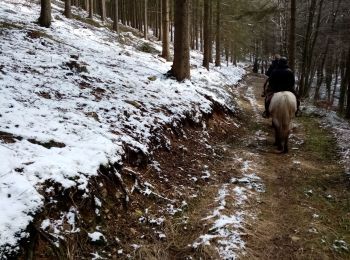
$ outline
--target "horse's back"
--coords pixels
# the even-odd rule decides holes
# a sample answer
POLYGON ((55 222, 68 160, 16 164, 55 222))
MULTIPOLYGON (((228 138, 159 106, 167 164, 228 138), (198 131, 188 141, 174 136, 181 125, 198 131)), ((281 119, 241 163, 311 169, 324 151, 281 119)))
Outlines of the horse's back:
POLYGON ((283 92, 278 92, 274 94, 271 100, 270 106, 269 109, 272 114, 277 110, 279 111, 283 110, 286 111, 286 110, 293 114, 296 112, 297 108, 297 101, 295 96, 292 92, 288 91, 281 91, 283 92))

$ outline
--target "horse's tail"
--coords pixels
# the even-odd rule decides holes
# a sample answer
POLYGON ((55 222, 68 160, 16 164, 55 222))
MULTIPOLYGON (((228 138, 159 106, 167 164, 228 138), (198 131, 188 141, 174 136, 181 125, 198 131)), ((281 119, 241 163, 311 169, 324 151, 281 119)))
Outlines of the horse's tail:
POLYGON ((281 115, 281 119, 280 117, 281 123, 281 127, 280 131, 281 135, 281 139, 283 147, 286 145, 285 142, 288 138, 290 129, 290 123, 293 116, 293 114, 291 111, 291 105, 290 107, 288 96, 283 96, 282 100, 284 109, 286 110, 283 110, 288 112, 286 113, 280 113, 281 115))
POLYGON ((283 143, 287 135, 288 137, 290 124, 292 117, 290 109, 288 96, 284 95, 277 101, 278 103, 276 104, 277 108, 275 112, 274 110, 273 122, 274 120, 274 125, 277 127, 280 138, 281 142, 282 140, 282 145, 284 145, 283 143))
POLYGON ((271 105, 270 109, 272 116, 273 123, 277 131, 277 135, 278 135, 281 142, 282 147, 288 146, 287 144, 290 128, 290 123, 292 119, 295 115, 296 105, 296 101, 292 100, 295 99, 294 94, 287 92, 281 92, 274 94, 277 96, 271 100, 271 105))

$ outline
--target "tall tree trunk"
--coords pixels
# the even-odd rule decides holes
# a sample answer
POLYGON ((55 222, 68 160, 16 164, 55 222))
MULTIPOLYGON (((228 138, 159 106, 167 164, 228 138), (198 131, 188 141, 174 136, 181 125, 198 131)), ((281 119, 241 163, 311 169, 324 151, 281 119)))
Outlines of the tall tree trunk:
POLYGON ((105 0, 100 0, 101 2, 101 20, 104 22, 106 18, 106 4, 105 0))
POLYGON ((345 86, 347 93, 347 103, 345 113, 345 118, 350 119, 350 46, 349 46, 347 58, 347 63, 345 75, 345 86))
POLYGON ((306 95, 307 67, 307 65, 310 53, 308 53, 310 42, 311 40, 312 26, 314 18, 316 6, 316 0, 311 0, 311 3, 309 9, 308 20, 304 43, 303 48, 302 54, 301 69, 300 80, 299 91, 299 95, 303 97, 306 95))
POLYGON ((198 11, 199 7, 199 0, 195 0, 195 22, 194 26, 195 40, 195 49, 198 50, 199 48, 199 25, 198 27, 199 21, 198 11))
POLYGON ((162 36, 162 57, 168 61, 170 60, 169 40, 169 0, 162 0, 162 18, 163 22, 162 25, 163 29, 162 36))
POLYGON ((170 18, 171 16, 170 23, 170 39, 172 43, 174 40, 174 4, 173 0, 168 0, 171 1, 170 6, 170 18))
POLYGON ((147 10, 148 6, 147 8, 148 5, 147 2, 149 1, 145 0, 144 1, 144 37, 147 41, 148 27, 148 23, 147 10))
POLYGON ((136 5, 135 0, 131 0, 130 3, 130 15, 131 27, 136 28, 135 13, 136 9, 136 5))
POLYGON ((118 26, 119 21, 118 6, 119 8, 118 3, 119 5, 118 0, 114 0, 114 14, 113 29, 114 30, 118 33, 119 31, 119 24, 118 26))
POLYGON ((326 47, 324 53, 322 53, 322 59, 317 69, 317 82, 314 95, 314 100, 315 102, 319 100, 320 96, 319 93, 323 82, 324 76, 324 68, 326 60, 328 53, 328 44, 327 42, 326 47))
POLYGON ((204 41, 203 40, 203 26, 204 20, 203 15, 203 11, 204 10, 200 9, 200 22, 199 20, 200 28, 200 51, 203 52, 204 41))
POLYGON ((162 21, 162 16, 163 10, 162 6, 163 4, 163 0, 159 0, 159 12, 158 16, 159 24, 158 23, 159 29, 159 41, 162 41, 163 28, 162 21))
POLYGON ((71 10, 71 0, 65 0, 65 5, 64 14, 67 18, 71 18, 72 17, 71 10))
POLYGON ((221 10, 221 3, 220 5, 221 0, 217 0, 217 9, 216 32, 216 53, 215 66, 221 66, 221 55, 220 38, 221 34, 220 27, 220 19, 221 13, 220 8, 221 10))
POLYGON ((237 56, 236 43, 234 39, 231 44, 231 52, 232 62, 234 66, 237 66, 237 56))
POLYGON ((333 78, 334 65, 333 64, 333 57, 329 57, 328 60, 326 67, 326 73, 325 80, 326 88, 327 100, 330 104, 331 100, 331 86, 333 78))
POLYGON ((195 4, 194 0, 193 0, 191 1, 190 2, 190 17, 193 19, 190 19, 190 47, 193 51, 195 48, 195 35, 194 31, 195 25, 195 4))
POLYGON ((160 0, 155 0, 155 14, 150 16, 153 16, 153 26, 155 33, 155 35, 158 39, 159 37, 159 25, 158 27, 159 22, 159 18, 158 14, 159 6, 158 1, 160 0))
POLYGON ((338 84, 339 69, 338 58, 336 55, 335 60, 335 82, 334 80, 332 95, 330 105, 332 106, 334 103, 335 96, 338 84))
POLYGON ((207 18, 203 21, 204 23, 203 28, 204 46, 203 62, 203 66, 208 70, 209 70, 209 43, 210 39, 209 34, 209 26, 210 20, 208 19, 209 17, 209 0, 204 0, 204 17, 207 18))
POLYGON ((317 80, 315 90, 314 97, 313 97, 315 104, 320 98, 320 90, 323 83, 324 75, 323 70, 323 66, 324 65, 320 64, 317 69, 317 74, 316 72, 317 77, 317 80))
MULTIPOLYGON (((345 118, 350 119, 350 80, 348 80, 347 87, 347 104, 345 114, 345 118)), ((349 73, 350 75, 350 72, 348 72, 349 73)))
POLYGON ((212 63, 213 63, 213 6, 212 1, 209 1, 209 34, 209 62, 212 63))
POLYGON ((39 19, 39 25, 45 27, 50 27, 51 23, 51 0, 41 0, 41 11, 39 19))
POLYGON ((347 65, 347 58, 345 58, 347 55, 345 51, 343 52, 342 52, 340 64, 340 74, 341 78, 340 91, 338 105, 338 112, 341 114, 343 114, 344 110, 346 93, 346 86, 347 82, 346 75, 347 69, 346 71, 347 65))
MULTIPOLYGON (((314 50, 316 42, 317 41, 319 32, 321 19, 322 11, 324 0, 320 0, 319 5, 317 18, 316 23, 314 27, 314 31, 312 39, 311 44, 308 51, 309 55, 309 57, 307 65, 308 77, 306 77, 306 95, 308 95, 309 90, 311 86, 313 80, 312 69, 313 63, 312 65, 314 54, 314 50)), ((316 64, 314 64, 314 67, 316 67, 316 64)))
POLYGON ((174 43, 174 60, 171 72, 174 77, 179 81, 190 78, 190 52, 189 29, 189 0, 176 0, 175 5, 175 19, 174 24, 175 28, 174 43))
POLYGON ((89 11, 89 0, 84 0, 85 4, 85 9, 88 13, 89 11))
POLYGON ((225 59, 227 67, 228 67, 229 63, 229 60, 230 48, 228 40, 226 38, 225 43, 225 59))
POLYGON ((289 46, 288 50, 289 58, 289 65, 290 67, 294 72, 295 68, 295 40, 296 20, 296 0, 291 0, 290 3, 291 3, 290 18, 290 22, 289 41, 289 46))
POLYGON ((125 11, 125 0, 121 0, 121 6, 120 6, 121 8, 120 13, 121 23, 125 25, 126 23, 126 19, 125 14, 126 16, 125 11))
POLYGON ((94 0, 89 0, 90 3, 89 8, 89 16, 88 17, 92 19, 93 19, 93 15, 94 5, 94 0))

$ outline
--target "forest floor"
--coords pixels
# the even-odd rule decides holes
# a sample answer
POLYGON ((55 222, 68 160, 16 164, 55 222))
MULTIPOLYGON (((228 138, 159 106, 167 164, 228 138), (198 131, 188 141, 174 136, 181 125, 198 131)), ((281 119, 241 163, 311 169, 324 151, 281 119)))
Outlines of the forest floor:
MULTIPOLYGON (((243 81, 235 87, 240 95, 235 98, 242 110, 234 116, 227 116, 219 110, 201 126, 189 124, 175 135, 169 135, 171 150, 160 149, 153 154, 157 164, 140 167, 126 161, 118 182, 107 170, 90 182, 92 194, 104 203, 98 208, 100 214, 94 214, 93 203, 82 200, 73 194, 72 201, 79 211, 79 219, 76 224, 83 231, 79 233, 60 233, 65 237, 58 249, 41 231, 33 235, 32 242, 21 257, 33 255, 38 259, 51 259, 55 257, 67 259, 101 259, 287 259, 350 259, 350 184, 337 149, 335 140, 329 129, 321 126, 319 118, 305 113, 293 121, 293 128, 290 138, 290 151, 287 155, 278 153, 273 145, 274 135, 270 120, 262 119, 263 100, 260 96, 264 77, 256 74, 248 73, 243 81), (104 240, 91 243, 85 236, 93 227, 104 233, 104 240), (131 195, 128 202, 123 193, 131 195)), ((50 207, 35 219, 34 226, 39 226, 43 219, 58 219, 57 212, 66 212, 72 202, 66 203, 50 207)))
POLYGON ((23 0, 6 0, 0 7, 0 25, 1 57, 5 66, 0 64, 0 78, 6 87, 1 89, 0 116, 2 122, 0 132, 1 199, 0 236, 0 259, 284 259, 350 259, 350 195, 349 180, 343 162, 348 162, 350 127, 336 127, 345 139, 342 159, 334 137, 317 114, 306 114, 295 120, 290 140, 290 153, 278 154, 273 146, 273 131, 270 120, 262 119, 263 100, 260 96, 264 78, 256 74, 248 73, 243 81, 239 82, 244 73, 243 64, 238 67, 230 66, 212 67, 209 73, 202 65, 202 53, 191 52, 191 80, 181 84, 163 76, 172 64, 158 58, 160 43, 141 40, 126 28, 118 37, 98 22, 79 18, 88 16, 80 10, 75 10, 77 21, 62 17, 62 5, 54 6, 54 22, 51 29, 40 28, 34 23, 39 13, 39 6, 23 0))
MULTIPOLYGON (((176 156, 176 151, 170 163, 157 159, 166 171, 174 172, 174 176, 182 176, 175 168, 186 169, 195 173, 195 164, 206 164, 210 176, 195 189, 201 191, 192 197, 194 191, 190 189, 184 210, 176 214, 165 223, 166 240, 159 244, 156 251, 153 244, 138 251, 137 256, 142 259, 185 259, 189 257, 208 259, 350 259, 350 182, 342 164, 335 140, 330 130, 321 125, 320 118, 305 113, 293 121, 293 128, 290 138, 290 153, 281 155, 273 146, 274 134, 270 120, 262 118, 263 104, 261 93, 264 77, 260 75, 249 73, 237 87, 240 94, 239 101, 242 111, 235 120, 214 115, 207 125, 209 141, 214 153, 202 151, 198 146, 189 144, 187 139, 181 146, 192 147, 182 156, 176 156)), ((200 135, 193 134, 193 129, 187 133, 190 140, 196 140, 200 135)))

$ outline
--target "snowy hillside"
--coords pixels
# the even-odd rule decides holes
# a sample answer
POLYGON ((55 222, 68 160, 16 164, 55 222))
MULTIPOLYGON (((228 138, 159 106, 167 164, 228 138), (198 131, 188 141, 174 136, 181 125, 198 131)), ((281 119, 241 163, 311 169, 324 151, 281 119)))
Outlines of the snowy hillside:
POLYGON ((156 53, 139 52, 140 47, 147 46, 156 50, 161 50, 159 43, 146 42, 127 31, 118 35, 104 27, 97 28, 77 20, 68 20, 63 16, 61 7, 53 5, 53 19, 52 28, 48 29, 41 28, 35 23, 40 12, 39 6, 24 0, 2 0, 0 7, 0 207, 0 248, 9 250, 28 234, 24 231, 36 212, 40 211, 45 196, 51 192, 48 183, 59 183, 65 188, 76 187, 88 193, 87 184, 91 176, 96 175, 100 164, 116 163, 121 164, 125 155, 126 146, 149 156, 155 148, 152 144, 166 140, 164 133, 164 126, 179 125, 187 118, 199 123, 204 116, 212 113, 215 102, 232 111, 237 109, 235 104, 229 103, 232 93, 223 87, 235 84, 242 78, 244 71, 241 67, 223 67, 219 69, 213 68, 208 72, 200 66, 202 57, 200 53, 191 52, 192 80, 180 83, 162 76, 170 69, 172 64, 158 57, 156 53))

